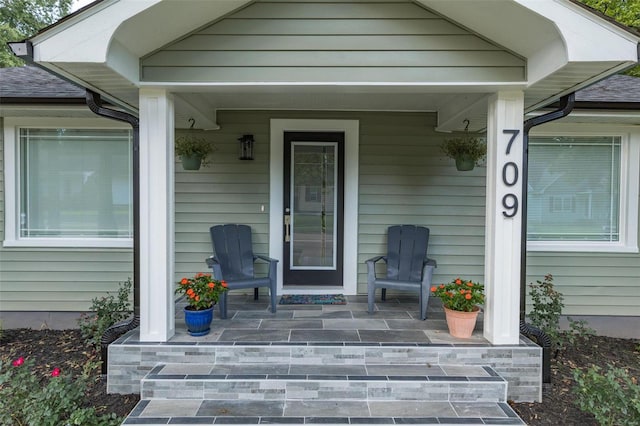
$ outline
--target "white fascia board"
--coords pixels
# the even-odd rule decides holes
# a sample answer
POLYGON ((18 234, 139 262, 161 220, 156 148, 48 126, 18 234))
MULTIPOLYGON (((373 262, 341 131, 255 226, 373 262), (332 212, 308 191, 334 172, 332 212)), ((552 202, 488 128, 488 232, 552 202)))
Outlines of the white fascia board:
POLYGON ((637 46, 640 41, 640 38, 612 23, 605 20, 577 5, 565 0, 514 0, 531 10, 553 21, 564 39, 567 50, 567 58, 569 62, 636 62, 638 58, 637 46))
POLYGON ((34 49, 34 61, 39 62, 55 62, 106 63, 109 47, 116 32, 123 22, 156 4, 161 0, 108 0, 90 9, 39 34, 31 39, 34 49))

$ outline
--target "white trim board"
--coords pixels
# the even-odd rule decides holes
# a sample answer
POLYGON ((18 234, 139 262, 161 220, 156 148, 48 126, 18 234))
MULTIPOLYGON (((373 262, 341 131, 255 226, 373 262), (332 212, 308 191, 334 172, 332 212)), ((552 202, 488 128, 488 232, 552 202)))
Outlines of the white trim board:
POLYGON ((278 262, 278 294, 330 294, 340 293, 353 296, 357 293, 358 217, 358 195, 359 120, 278 119, 271 119, 270 124, 270 183, 269 252, 270 256, 280 259, 283 251, 283 197, 284 173, 283 163, 284 131, 315 131, 326 132, 331 131, 344 132, 345 138, 344 213, 343 287, 299 287, 283 288, 283 270, 282 263, 278 262))

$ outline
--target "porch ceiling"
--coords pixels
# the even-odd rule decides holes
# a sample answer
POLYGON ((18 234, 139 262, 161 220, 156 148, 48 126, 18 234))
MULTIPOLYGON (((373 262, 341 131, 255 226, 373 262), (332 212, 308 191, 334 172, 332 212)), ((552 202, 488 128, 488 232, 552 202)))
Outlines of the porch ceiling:
MULTIPOLYGON (((439 113, 441 130, 457 130, 465 119, 471 120, 473 131, 483 128, 486 122, 486 96, 499 90, 525 90, 525 109, 531 110, 547 104, 568 93, 586 86, 635 63, 639 38, 565 0, 502 0, 484 1, 480 8, 477 0, 416 0, 412 2, 431 10, 526 59, 527 63, 527 79, 521 82, 469 82, 431 83, 427 81, 369 82, 316 82, 292 83, 272 82, 228 83, 212 85, 140 81, 140 58, 198 29, 255 2, 244 0, 221 0, 213 2, 194 0, 169 1, 165 0, 104 0, 32 38, 34 61, 60 75, 91 89, 127 109, 136 111, 138 103, 138 89, 144 85, 167 88, 178 95, 176 123, 184 122, 183 118, 199 114, 205 126, 215 126, 215 109, 269 109, 435 111, 439 113)), ((402 3, 406 0, 390 0, 386 3, 402 3)))

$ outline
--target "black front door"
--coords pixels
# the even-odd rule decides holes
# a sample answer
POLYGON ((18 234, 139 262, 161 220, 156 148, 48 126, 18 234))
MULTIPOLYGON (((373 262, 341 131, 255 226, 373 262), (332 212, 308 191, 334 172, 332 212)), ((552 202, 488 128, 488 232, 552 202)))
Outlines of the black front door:
POLYGON ((284 286, 299 285, 342 286, 343 266, 344 132, 284 132, 284 227, 283 282, 284 286))

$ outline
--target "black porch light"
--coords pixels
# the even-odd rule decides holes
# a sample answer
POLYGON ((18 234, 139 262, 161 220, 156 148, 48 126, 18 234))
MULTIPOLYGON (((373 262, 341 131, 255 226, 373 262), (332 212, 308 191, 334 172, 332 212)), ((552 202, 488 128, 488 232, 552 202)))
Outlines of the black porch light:
POLYGON ((252 134, 244 135, 238 139, 239 143, 239 160, 254 160, 253 148, 254 150, 254 138, 252 134))

